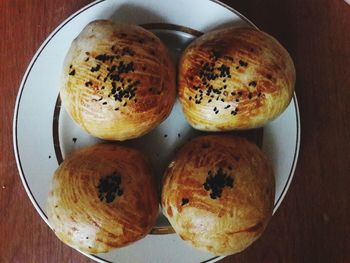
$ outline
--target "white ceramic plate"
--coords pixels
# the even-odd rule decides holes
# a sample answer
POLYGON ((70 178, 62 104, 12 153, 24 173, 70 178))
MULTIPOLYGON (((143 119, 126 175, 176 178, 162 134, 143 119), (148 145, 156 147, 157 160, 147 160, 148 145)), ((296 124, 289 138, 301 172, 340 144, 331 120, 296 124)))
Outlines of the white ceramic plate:
MULTIPOLYGON (((67 154, 75 150, 98 142, 98 140, 88 135, 72 122, 64 109, 60 107, 59 92, 59 80, 64 57, 72 41, 89 22, 98 19, 111 19, 117 21, 140 24, 156 33, 169 48, 175 61, 186 45, 203 32, 231 25, 242 26, 254 26, 250 21, 231 8, 217 1, 205 0, 164 0, 160 1, 156 0, 101 0, 92 3, 78 11, 61 24, 47 39, 36 53, 25 74, 18 94, 14 118, 14 147, 19 172, 25 188, 33 204, 43 219, 47 224, 46 203, 50 181, 55 170, 67 154)), ((272 161, 276 179, 276 193, 274 213, 280 204, 291 182, 297 161, 300 139, 300 130, 299 115, 296 96, 285 112, 277 119, 262 129, 239 133, 257 142, 272 161)), ((214 262, 221 258, 193 249, 185 243, 175 234, 159 234, 169 231, 169 224, 160 213, 157 224, 152 234, 132 245, 103 254, 87 256, 99 262, 206 262, 214 262)), ((189 139, 202 133, 193 130, 184 119, 179 103, 177 102, 170 116, 158 127, 146 136, 124 143, 140 149, 150 158, 158 175, 161 175, 176 149, 189 139)))

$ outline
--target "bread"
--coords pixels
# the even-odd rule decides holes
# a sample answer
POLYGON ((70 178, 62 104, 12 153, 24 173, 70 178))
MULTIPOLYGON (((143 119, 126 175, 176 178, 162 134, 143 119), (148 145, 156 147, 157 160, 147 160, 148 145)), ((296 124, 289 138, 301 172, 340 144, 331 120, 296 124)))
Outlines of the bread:
POLYGON ((125 140, 135 138, 144 135, 164 120, 170 113, 176 97, 175 70, 167 50, 160 40, 152 33, 136 25, 117 24, 106 20, 99 20, 89 23, 73 42, 65 59, 61 84, 60 94, 64 107, 75 122, 88 133, 99 138, 109 140, 125 140))
POLYGON ((212 135, 195 138, 181 149, 169 166, 165 174, 163 185, 161 200, 164 213, 179 236, 197 248, 218 255, 228 255, 242 251, 257 239, 263 232, 272 214, 273 209, 275 189, 273 172, 269 163, 261 151, 257 146, 243 138, 228 136, 216 136, 212 135))
POLYGON ((287 107, 293 96, 295 81, 295 70, 293 62, 287 51, 282 47, 276 39, 264 32, 251 28, 238 28, 232 27, 207 33, 192 42, 183 53, 179 65, 179 97, 182 104, 183 111, 189 123, 196 129, 204 131, 225 131, 247 129, 261 127, 281 114, 287 107))
POLYGON ((88 253, 97 253, 106 252, 114 248, 122 247, 142 238, 152 229, 158 214, 159 203, 154 179, 149 166, 141 153, 132 149, 111 144, 102 144, 89 147, 75 152, 67 157, 55 172, 47 204, 47 211, 49 223, 58 238, 67 244, 75 248, 88 253))

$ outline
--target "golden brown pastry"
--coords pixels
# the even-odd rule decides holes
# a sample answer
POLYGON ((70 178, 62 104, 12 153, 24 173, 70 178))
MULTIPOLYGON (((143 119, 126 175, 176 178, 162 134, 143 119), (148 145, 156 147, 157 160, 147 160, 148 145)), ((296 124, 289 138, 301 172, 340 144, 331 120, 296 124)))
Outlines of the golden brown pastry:
POLYGON ((218 255, 228 255, 242 251, 258 238, 264 230, 272 214, 275 193, 274 178, 270 164, 257 146, 243 138, 228 136, 202 136, 194 139, 180 150, 169 166, 165 174, 161 200, 164 213, 179 236, 197 248, 218 255))
POLYGON ((194 128, 205 131, 224 131, 255 128, 262 126, 282 113, 291 101, 293 95, 295 82, 295 70, 293 62, 287 51, 272 36, 252 28, 236 28, 233 27, 207 33, 192 42, 184 52, 179 64, 179 95, 184 114, 189 122, 194 128))
POLYGON ((100 144, 75 152, 66 158, 56 171, 53 178, 51 190, 49 194, 47 208, 49 223, 58 238, 67 244, 82 251, 90 253, 97 253, 106 252, 114 248, 122 247, 142 238, 153 228, 158 212, 158 199, 156 191, 155 181, 148 164, 141 153, 132 149, 111 144, 100 144))
POLYGON ((73 120, 91 135, 108 140, 124 140, 142 136, 163 121, 170 114, 176 95, 175 70, 167 50, 160 40, 152 33, 136 25, 117 24, 106 20, 100 20, 89 23, 73 42, 65 59, 60 94, 64 106, 73 120))

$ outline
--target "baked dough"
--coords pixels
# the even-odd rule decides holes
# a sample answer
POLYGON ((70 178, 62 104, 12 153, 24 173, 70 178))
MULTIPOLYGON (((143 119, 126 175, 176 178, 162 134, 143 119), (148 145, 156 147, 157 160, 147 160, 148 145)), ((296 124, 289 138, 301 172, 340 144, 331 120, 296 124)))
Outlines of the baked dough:
POLYGON ((218 136, 211 135, 196 138, 184 146, 177 154, 175 158, 170 164, 165 174, 161 199, 163 212, 170 222, 177 234, 196 248, 210 252, 217 255, 228 255, 242 251, 260 237, 266 226, 272 214, 275 190, 274 176, 270 165, 260 149, 254 144, 245 139, 231 136, 218 136))
POLYGON ((135 138, 144 135, 163 121, 170 113, 176 97, 175 70, 167 50, 159 38, 152 33, 136 25, 118 24, 105 20, 98 20, 88 24, 73 42, 65 59, 61 84, 60 94, 64 107, 75 122, 88 133, 99 138, 109 140, 125 140, 135 138))
POLYGON ((232 27, 207 33, 192 42, 183 53, 179 65, 179 97, 182 104, 183 111, 189 123, 196 129, 204 131, 224 131, 248 129, 261 127, 281 114, 291 101, 294 92, 295 78, 295 70, 293 62, 289 54, 276 39, 264 32, 251 28, 238 28, 232 27))
POLYGON ((65 243, 75 248, 88 253, 97 253, 106 252, 114 248, 122 247, 142 238, 151 230, 155 223, 159 206, 155 182, 151 169, 141 153, 133 149, 111 144, 100 144, 79 150, 68 156, 55 172, 47 204, 47 209, 49 224, 59 239, 65 243))

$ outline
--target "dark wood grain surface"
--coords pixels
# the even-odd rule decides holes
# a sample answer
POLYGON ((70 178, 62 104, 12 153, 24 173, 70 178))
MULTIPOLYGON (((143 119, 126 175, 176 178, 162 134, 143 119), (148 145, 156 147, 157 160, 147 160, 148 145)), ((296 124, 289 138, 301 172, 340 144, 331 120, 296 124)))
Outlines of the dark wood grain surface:
MULTIPOLYGON (((350 6, 341 0, 237 0, 225 2, 238 10, 250 19, 263 30, 278 38, 290 52, 295 62, 297 70, 297 84, 296 88, 301 114, 302 140, 298 164, 293 181, 285 199, 261 239, 245 251, 239 254, 225 258, 223 262, 350 262, 350 56, 350 6)), ((52 30, 69 15, 91 1, 85 0, 0 0, 0 30, 1 34, 0 47, 0 172, 0 263, 17 263, 93 262, 60 242, 36 212, 25 192, 19 177, 13 152, 12 139, 12 120, 16 96, 24 72, 36 50, 52 30)))

